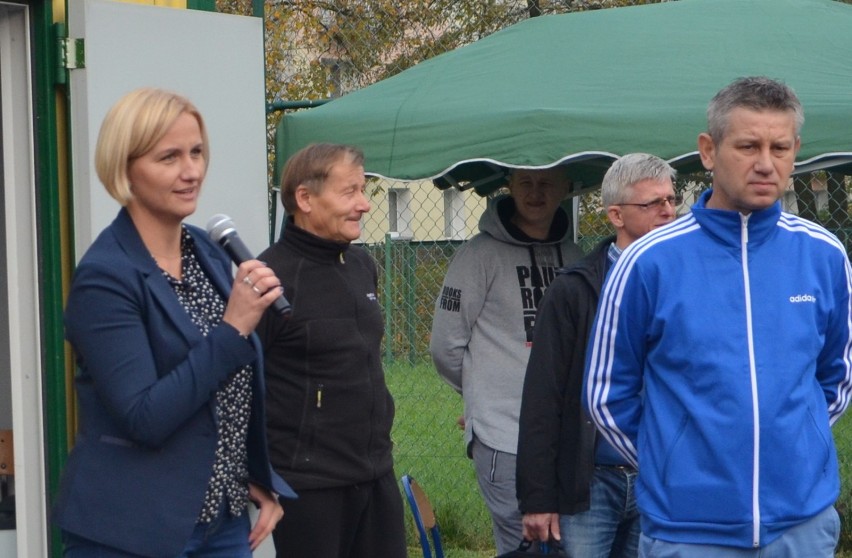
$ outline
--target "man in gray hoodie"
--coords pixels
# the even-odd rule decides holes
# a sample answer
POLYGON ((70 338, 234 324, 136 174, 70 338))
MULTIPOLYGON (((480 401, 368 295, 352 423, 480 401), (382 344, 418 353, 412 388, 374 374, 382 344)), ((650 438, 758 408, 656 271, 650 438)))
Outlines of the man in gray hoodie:
POLYGON ((560 205, 568 194, 570 182, 563 167, 547 169, 518 169, 512 172, 508 183, 509 195, 498 197, 490 203, 479 223, 480 232, 458 250, 450 266, 436 302, 430 348, 437 371, 463 397, 465 406, 463 422, 468 456, 473 458, 481 491, 492 518, 492 525, 498 555, 517 548, 522 539, 522 517, 518 509, 515 487, 515 475, 519 416, 525 371, 532 343, 532 332, 538 304, 557 269, 580 258, 583 253, 573 242, 568 214, 560 205))

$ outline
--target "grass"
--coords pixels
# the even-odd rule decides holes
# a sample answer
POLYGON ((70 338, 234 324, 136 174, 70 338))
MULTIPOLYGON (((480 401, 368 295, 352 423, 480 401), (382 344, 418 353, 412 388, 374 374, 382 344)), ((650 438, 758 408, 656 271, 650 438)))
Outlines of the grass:
MULTIPOLYGON (((430 362, 413 365, 393 364, 386 367, 387 382, 396 402, 397 412, 393 430, 395 468, 397 476, 411 474, 429 496, 439 522, 445 550, 448 558, 493 558, 495 554, 491 534, 490 520, 478 490, 472 463, 464 453, 463 434, 455 422, 463 410, 461 397, 439 378, 430 362)), ((841 534, 836 556, 840 558, 852 558, 852 410, 832 428, 838 453, 842 483, 840 497, 836 504, 841 520, 841 534)), ((408 537, 410 558, 423 556, 407 509, 406 520, 411 526, 408 537)))
MULTIPOLYGON (((480 558, 494 555, 489 516, 479 493, 471 460, 467 458, 464 450, 463 433, 455 422, 463 411, 461 398, 437 374, 430 363, 415 366, 393 365, 386 367, 387 382, 396 402, 396 416, 393 430, 395 469, 396 475, 410 474, 427 493, 439 522, 444 546, 452 558, 480 558)), ((413 522, 409 534, 409 546, 419 549, 413 522)))
MULTIPOLYGON (((445 555, 449 558, 494 558, 496 553, 494 550, 484 551, 479 551, 463 549, 451 548, 444 546, 445 555)), ((422 558, 423 554, 420 546, 408 547, 408 558, 422 558)))
POLYGON ((841 521, 841 532, 837 557, 852 558, 852 412, 848 412, 833 426, 833 432, 838 455, 841 480, 841 493, 836 505, 841 521))

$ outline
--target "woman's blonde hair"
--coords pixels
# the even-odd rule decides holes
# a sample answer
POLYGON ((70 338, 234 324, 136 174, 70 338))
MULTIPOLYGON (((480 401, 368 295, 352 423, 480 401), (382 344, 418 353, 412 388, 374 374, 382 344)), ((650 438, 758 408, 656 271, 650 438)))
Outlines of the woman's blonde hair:
POLYGON ((188 113, 197 119, 202 138, 202 153, 206 167, 209 163, 209 147, 207 133, 203 119, 198 110, 187 98, 171 92, 155 88, 139 88, 125 95, 113 105, 102 122, 95 151, 95 169, 100 180, 109 194, 124 207, 132 198, 131 186, 128 176, 129 165, 135 159, 149 152, 165 135, 181 114, 188 113))

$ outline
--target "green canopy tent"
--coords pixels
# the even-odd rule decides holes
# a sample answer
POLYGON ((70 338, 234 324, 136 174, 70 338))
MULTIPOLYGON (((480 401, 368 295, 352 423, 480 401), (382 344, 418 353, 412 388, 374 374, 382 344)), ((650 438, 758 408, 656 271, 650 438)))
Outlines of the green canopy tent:
POLYGON ((395 76, 311 109, 288 114, 280 121, 276 141, 278 167, 303 146, 320 141, 355 144, 364 149, 368 174, 399 180, 431 179, 440 187, 472 188, 485 195, 503 183, 507 167, 537 168, 565 164, 580 188, 596 186, 613 159, 628 152, 650 152, 666 159, 683 172, 701 169, 696 150, 696 135, 706 128, 705 106, 714 93, 737 77, 760 74, 784 81, 796 90, 804 105, 806 118, 798 167, 801 172, 827 167, 840 172, 852 171, 852 6, 830 0, 682 0, 675 2, 537 17, 522 22, 473 43, 423 62, 395 76))

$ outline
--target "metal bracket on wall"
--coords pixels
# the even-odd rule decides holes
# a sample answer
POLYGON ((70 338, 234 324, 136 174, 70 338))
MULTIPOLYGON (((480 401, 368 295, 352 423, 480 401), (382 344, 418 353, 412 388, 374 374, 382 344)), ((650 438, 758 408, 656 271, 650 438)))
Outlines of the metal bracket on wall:
POLYGON ((85 68, 85 48, 84 39, 80 38, 70 38, 66 36, 66 26, 62 23, 56 23, 53 27, 55 42, 57 48, 55 82, 62 84, 67 83, 67 72, 71 70, 85 68))
POLYGON ((85 68, 85 51, 84 40, 81 38, 65 38, 63 41, 63 57, 64 67, 69 70, 85 68))

